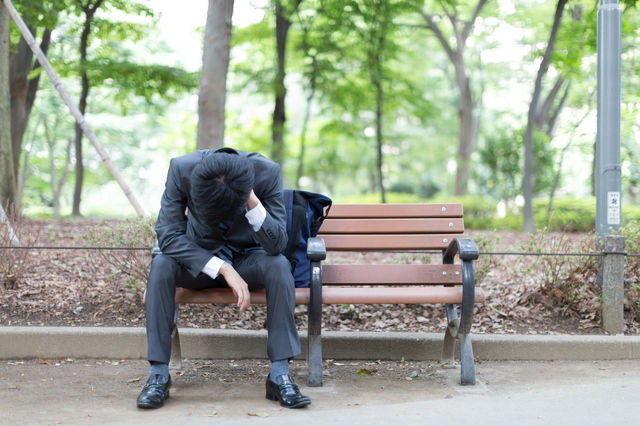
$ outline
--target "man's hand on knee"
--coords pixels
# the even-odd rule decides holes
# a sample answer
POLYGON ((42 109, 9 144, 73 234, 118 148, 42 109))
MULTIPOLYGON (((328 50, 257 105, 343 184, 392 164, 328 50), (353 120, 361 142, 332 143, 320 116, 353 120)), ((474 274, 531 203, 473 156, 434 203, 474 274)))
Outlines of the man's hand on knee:
POLYGON ((242 312, 250 305, 250 294, 247 283, 244 280, 235 270, 231 265, 225 262, 220 269, 219 273, 223 275, 228 285, 232 290, 235 296, 238 298, 237 305, 242 312))

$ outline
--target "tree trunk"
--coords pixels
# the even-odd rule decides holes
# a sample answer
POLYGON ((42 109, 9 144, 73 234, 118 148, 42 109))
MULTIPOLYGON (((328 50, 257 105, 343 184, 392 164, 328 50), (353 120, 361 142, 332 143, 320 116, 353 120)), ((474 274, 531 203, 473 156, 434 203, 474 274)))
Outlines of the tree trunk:
MULTIPOLYGON (((29 85, 28 76, 32 66, 33 54, 31 50, 23 37, 21 37, 17 47, 17 52, 11 54, 10 61, 10 79, 11 101, 11 131, 13 162, 13 169, 16 176, 21 150, 22 136, 26 128, 27 119, 25 105, 29 85)), ((35 29, 29 25, 29 31, 35 35, 35 29)))
POLYGON ((470 86, 470 79, 468 78, 464 69, 464 64, 461 58, 456 68, 458 76, 457 80, 460 92, 460 96, 458 106, 460 123, 459 138, 459 147, 457 159, 457 168, 456 175, 455 196, 461 196, 466 195, 468 188, 468 181, 471 155, 475 149, 478 126, 474 117, 474 111, 476 103, 473 99, 470 86))
MULTIPOLYGON (((30 151, 25 150, 23 157, 23 164, 21 172, 19 174, 17 186, 18 186, 17 195, 17 204, 19 208, 21 208, 24 191, 29 172, 29 159, 30 151)), ((31 142, 30 144, 33 148, 37 135, 37 131, 44 114, 40 114, 32 131, 31 138, 31 142)))
MULTIPOLYGON (((99 8, 104 0, 99 0, 92 6, 90 0, 86 6, 82 6, 85 14, 85 21, 81 37, 80 54, 82 91, 78 107, 82 115, 85 117, 87 101, 90 89, 90 83, 85 68, 87 57, 88 38, 91 32, 92 20, 96 10, 99 8)), ((83 165, 82 144, 83 130, 77 122, 75 128, 75 168, 76 174, 72 213, 73 216, 81 216, 80 207, 82 191, 84 169, 83 165)))
POLYGON ((303 123, 300 138, 300 149, 298 169, 297 177, 296 182, 296 188, 300 190, 300 181, 304 174, 304 163, 306 139, 306 135, 308 124, 310 120, 312 103, 315 93, 315 79, 317 68, 315 65, 317 64, 314 57, 314 68, 313 73, 311 78, 310 91, 307 97, 306 109, 303 123))
POLYGON ((10 31, 10 17, 3 5, 0 5, 0 206, 13 206, 16 201, 16 178, 13 161, 11 131, 11 105, 9 87, 10 72, 9 67, 10 31))
POLYGON ((562 16, 567 0, 558 0, 556 11, 554 17, 554 21, 546 50, 538 71, 528 114, 528 120, 524 138, 525 150, 525 167, 523 179, 523 193, 525 201, 524 214, 523 231, 532 233, 535 232, 535 219, 533 209, 533 180, 534 182, 533 169, 534 156, 533 149, 533 137, 534 129, 542 88, 542 81, 548 69, 551 57, 555 47, 555 42, 562 16))
POLYGON ((469 21, 460 21, 456 7, 449 8, 444 0, 439 2, 452 25, 455 37, 449 37, 443 33, 434 17, 426 13, 421 9, 417 9, 425 20, 427 28, 433 32, 447 54, 455 69, 456 75, 455 83, 459 91, 459 98, 458 109, 460 122, 459 135, 459 147, 457 157, 457 165, 455 191, 455 195, 465 195, 467 191, 471 155, 475 149, 479 128, 475 121, 474 112, 476 105, 471 89, 470 79, 466 73, 464 58, 464 50, 466 46, 466 42, 481 11, 488 0, 479 0, 469 21), (455 38, 455 49, 451 44, 455 38))
MULTIPOLYGON (((39 82, 40 75, 30 80, 27 78, 30 72, 40 67, 39 61, 33 62, 33 52, 23 37, 21 37, 17 47, 17 52, 11 54, 10 61, 11 112, 11 130, 14 171, 17 177, 20 168, 19 161, 22 150, 23 140, 31 110, 35 100, 39 82)), ((46 55, 50 46, 51 30, 45 29, 41 40, 40 47, 44 54, 46 55)), ((28 27, 31 33, 35 36, 37 32, 35 28, 28 27)))
POLYGON ((297 178, 295 183, 296 189, 300 189, 300 181, 304 174, 304 164, 306 145, 306 135, 311 115, 312 104, 315 94, 318 71, 317 50, 315 54, 310 53, 311 49, 308 42, 309 25, 304 23, 303 30, 303 34, 302 38, 303 48, 307 57, 311 59, 311 73, 309 79, 309 93, 306 100, 306 105, 305 114, 303 120, 300 138, 300 149, 298 167, 297 178))
POLYGON ((272 133, 272 160, 278 163, 283 167, 284 163, 284 134, 286 118, 285 111, 285 100, 286 94, 285 79, 286 75, 285 68, 286 44, 288 33, 291 23, 290 17, 297 9, 302 0, 292 0, 290 11, 283 4, 283 0, 276 0, 275 4, 276 24, 277 73, 274 83, 274 88, 276 97, 273 116, 272 133))
POLYGON ((284 83, 285 77, 285 65, 286 43, 287 36, 290 25, 290 21, 287 16, 286 18, 282 0, 278 0, 275 7, 276 19, 276 38, 277 60, 277 72, 274 84, 275 96, 275 104, 273 116, 272 131, 272 160, 283 166, 284 158, 284 128, 286 119, 285 110, 285 106, 286 88, 284 83))
POLYGON ((383 178, 383 150, 382 152, 383 140, 382 126, 383 116, 383 91, 381 82, 378 80, 373 83, 376 89, 376 128, 377 150, 378 158, 377 165, 378 181, 381 194, 381 202, 386 204, 385 190, 383 178))
POLYGON ((57 131, 59 123, 59 117, 57 114, 52 134, 50 134, 46 117, 41 115, 44 124, 45 136, 49 150, 50 168, 50 185, 53 197, 54 218, 60 218, 60 195, 67 177, 70 161, 70 151, 73 140, 69 139, 66 149, 66 159, 61 178, 56 183, 55 152, 55 148, 57 137, 57 131))
POLYGON ((199 117, 197 137, 197 149, 215 149, 224 147, 225 111, 226 86, 228 67, 230 55, 230 42, 232 26, 232 19, 234 0, 209 0, 204 42, 203 61, 199 94, 199 117))

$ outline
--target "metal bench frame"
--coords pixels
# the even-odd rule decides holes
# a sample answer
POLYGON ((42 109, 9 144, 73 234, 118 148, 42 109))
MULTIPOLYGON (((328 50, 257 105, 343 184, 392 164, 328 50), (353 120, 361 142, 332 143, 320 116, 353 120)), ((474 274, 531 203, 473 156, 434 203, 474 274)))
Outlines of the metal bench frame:
MULTIPOLYGON (((473 352, 470 334, 472 325, 474 304, 485 302, 484 292, 475 286, 473 261, 479 258, 478 248, 472 239, 463 237, 462 206, 457 204, 418 205, 334 205, 319 237, 308 239, 307 256, 311 263, 309 288, 296 288, 296 304, 308 304, 308 386, 323 386, 321 329, 323 304, 364 303, 445 303, 447 321, 441 359, 443 367, 455 368, 455 342, 460 344, 461 385, 472 385, 476 382, 473 352), (361 265, 324 265, 332 280, 323 284, 323 263, 328 252, 325 239, 330 242, 328 251, 379 251, 397 243, 392 249, 408 251, 432 248, 442 249, 442 265, 367 265, 367 269, 374 269, 369 275, 379 275, 383 278, 359 278, 357 273, 364 272, 361 265), (445 217, 447 227, 422 221, 398 221, 394 219, 415 217, 426 208, 436 212, 427 217, 445 217), (368 232, 367 221, 373 219, 376 228, 382 221, 385 235, 361 235, 368 232), (430 287, 360 288, 364 285, 426 284, 430 287), (394 282, 395 271, 407 271, 411 278, 394 282), (355 217, 356 221, 340 221, 340 211, 348 211, 347 217, 355 217), (456 234, 445 234, 453 224, 456 220, 456 234), (332 285, 357 285, 350 288, 337 288, 332 285), (462 265, 454 265, 456 254, 461 261, 462 265), (339 217, 331 225, 327 225, 335 214, 339 217), (350 229, 356 229, 356 235, 351 234, 350 229), (460 316, 456 305, 461 305, 460 316), (375 219, 388 216, 392 219, 375 219)), ((170 368, 181 369, 181 352, 177 323, 179 303, 208 303, 231 304, 237 302, 230 289, 188 290, 177 288, 170 368)), ((252 304, 267 303, 264 290, 252 291, 252 304)))

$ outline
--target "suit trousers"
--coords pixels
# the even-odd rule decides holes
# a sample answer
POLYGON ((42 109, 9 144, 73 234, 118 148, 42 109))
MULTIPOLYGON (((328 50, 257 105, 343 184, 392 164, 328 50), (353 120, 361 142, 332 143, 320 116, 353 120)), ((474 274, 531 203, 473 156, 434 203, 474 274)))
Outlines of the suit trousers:
MULTIPOLYGON (((283 255, 269 256, 262 250, 254 250, 242 255, 235 253, 232 266, 247 283, 250 290, 265 288, 267 297, 268 342, 267 353, 271 361, 289 359, 301 354, 300 343, 294 318, 295 300, 295 288, 290 263, 283 255)), ((202 289, 216 287, 228 287, 222 275, 214 279, 203 273, 194 278, 188 271, 171 257, 160 253, 153 260, 147 285, 146 300, 146 321, 148 345, 148 360, 169 364, 171 348, 171 337, 175 307, 175 295, 176 287, 192 289, 202 289)))

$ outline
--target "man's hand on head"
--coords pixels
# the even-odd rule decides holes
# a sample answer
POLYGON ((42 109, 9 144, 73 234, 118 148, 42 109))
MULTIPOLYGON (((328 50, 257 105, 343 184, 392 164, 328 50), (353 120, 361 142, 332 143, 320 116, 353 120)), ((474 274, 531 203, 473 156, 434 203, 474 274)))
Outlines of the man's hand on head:
POLYGON ((232 290, 235 296, 238 298, 237 305, 240 311, 246 310, 250 304, 250 294, 247 283, 244 280, 230 264, 225 262, 221 267, 219 272, 225 279, 228 285, 232 290))
POLYGON ((255 208, 260 202, 258 198, 255 194, 253 190, 252 190, 247 201, 246 207, 248 211, 249 211, 255 208))

